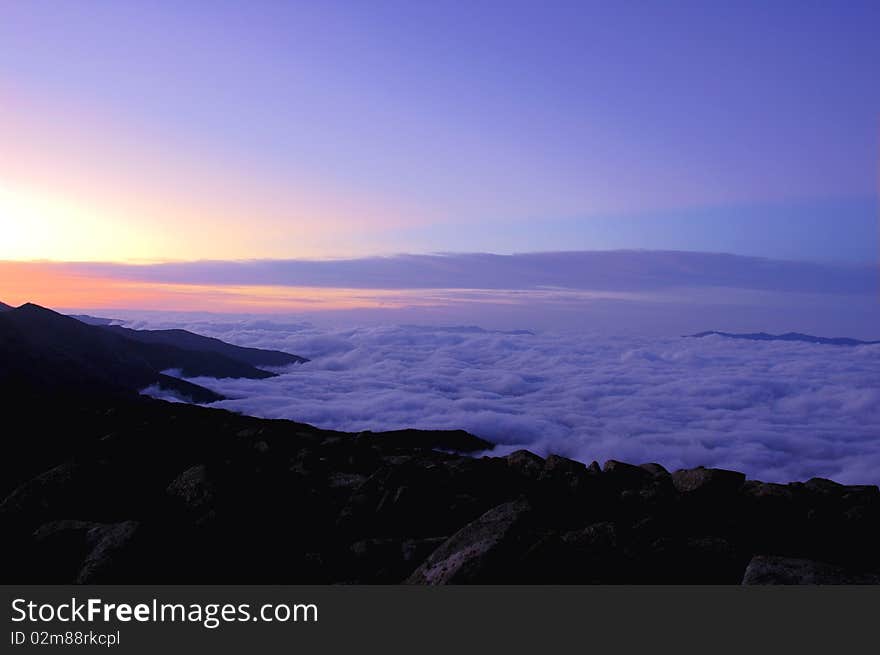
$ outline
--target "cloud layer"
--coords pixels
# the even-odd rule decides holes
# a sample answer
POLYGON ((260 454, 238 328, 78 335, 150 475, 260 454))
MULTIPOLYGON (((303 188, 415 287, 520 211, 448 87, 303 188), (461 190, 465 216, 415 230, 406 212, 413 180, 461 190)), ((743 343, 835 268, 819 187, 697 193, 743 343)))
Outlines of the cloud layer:
POLYGON ((189 262, 138 265, 102 263, 0 263, 0 298, 13 303, 32 301, 77 313, 117 316, 125 309, 263 313, 273 316, 295 313, 315 322, 346 324, 479 324, 486 327, 566 331, 584 329, 618 335, 628 333, 668 335, 714 330, 733 332, 804 332, 869 340, 879 338, 880 306, 877 302, 880 278, 876 266, 784 261, 713 253, 662 251, 595 251, 591 252, 550 252, 512 255, 474 254, 414 255, 326 261, 284 260, 189 262))
POLYGON ((644 337, 491 331, 466 327, 382 326, 327 329, 300 322, 277 323, 264 319, 213 320, 176 315, 173 320, 154 316, 140 327, 180 326, 243 345, 277 348, 313 359, 269 381, 194 379, 234 399, 216 404, 223 408, 270 418, 290 418, 330 428, 352 431, 405 428, 463 428, 499 444, 500 453, 522 447, 544 454, 555 452, 585 461, 615 458, 633 462, 656 461, 670 468, 701 465, 738 469, 759 480, 786 481, 821 476, 851 483, 878 483, 880 474, 880 346, 845 347, 799 343, 735 341, 723 338, 644 337))
POLYGON ((717 287, 788 292, 870 294, 877 292, 876 266, 787 261, 716 253, 676 251, 609 250, 601 251, 546 252, 505 255, 483 253, 407 255, 334 260, 203 261, 141 265, 98 263, 56 264, 61 268, 72 273, 141 281, 184 284, 231 285, 261 285, 373 289, 518 289, 559 288, 600 291, 656 291, 660 289, 687 287, 717 287))

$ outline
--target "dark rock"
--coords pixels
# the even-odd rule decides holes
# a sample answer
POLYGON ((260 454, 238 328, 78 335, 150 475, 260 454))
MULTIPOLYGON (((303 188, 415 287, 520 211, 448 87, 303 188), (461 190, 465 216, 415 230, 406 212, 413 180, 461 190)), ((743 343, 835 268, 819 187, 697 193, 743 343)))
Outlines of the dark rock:
POLYGON ((616 526, 610 522, 597 522, 580 529, 563 532, 549 531, 533 534, 534 541, 516 561, 509 575, 521 583, 548 584, 586 584, 609 583, 619 581, 624 563, 619 545, 619 536, 616 526))
POLYGON ((880 572, 855 572, 839 566, 815 560, 762 555, 752 557, 745 571, 742 581, 742 585, 873 585, 880 584, 880 572))
POLYGON ((788 503, 794 500, 796 496, 796 492, 791 486, 786 485, 749 480, 744 483, 740 490, 742 495, 748 498, 760 501, 773 500, 784 503, 788 503))
POLYGON ((420 449, 435 449, 466 453, 491 450, 495 445, 463 430, 425 430, 408 429, 395 431, 377 432, 364 431, 357 435, 359 440, 369 441, 383 448, 420 449))
POLYGON ((598 548, 611 551, 617 548, 618 544, 618 531, 614 523, 605 521, 592 524, 580 530, 568 532, 562 536, 562 540, 567 544, 580 548, 598 548))
POLYGON ((644 582, 664 584, 735 584, 741 579, 742 573, 748 561, 748 556, 739 552, 735 545, 723 537, 712 535, 684 536, 679 534, 660 536, 642 549, 631 553, 634 558, 633 566, 637 572, 635 578, 644 582))
POLYGON ((644 463, 639 465, 639 469, 640 468, 650 473, 656 477, 666 477, 670 476, 669 471, 661 465, 657 463, 644 463))
POLYGON ((131 574, 130 546, 138 528, 138 523, 134 521, 111 524, 68 520, 45 523, 35 531, 33 536, 35 548, 42 555, 41 559, 51 567, 50 579, 63 580, 80 584, 100 583, 114 580, 120 575, 131 574))
POLYGON ((517 555, 524 550, 522 541, 526 520, 532 509, 526 500, 517 500, 497 506, 457 532, 432 553, 423 564, 416 569, 406 582, 412 584, 490 583, 516 579, 517 573, 514 565, 517 555))
POLYGON ((638 495, 645 508, 654 511, 658 505, 670 503, 676 501, 677 493, 669 473, 665 475, 661 474, 655 474, 651 480, 643 484, 638 491, 638 495))
POLYGON ((0 515, 8 516, 14 514, 40 514, 47 511, 56 502, 58 498, 69 497, 78 478, 89 472, 92 467, 87 467, 71 461, 59 465, 39 475, 15 489, 0 505, 0 515))
POLYGON ((739 472, 713 468, 698 467, 691 469, 681 469, 672 474, 674 486, 681 493, 691 493, 698 492, 702 494, 722 495, 738 491, 745 481, 745 475, 739 472))
POLYGON ((551 474, 565 473, 578 474, 582 474, 586 473, 587 468, 583 463, 564 457, 554 454, 549 454, 544 463, 544 471, 551 474))
POLYGON ((353 543, 349 549, 354 559, 350 581, 362 584, 396 584, 412 573, 414 568, 446 541, 448 537, 433 537, 410 539, 402 539, 398 537, 380 537, 361 540, 353 543))
POLYGON ((104 520, 116 518, 131 501, 131 495, 137 492, 133 484, 137 476, 128 475, 126 470, 101 461, 68 461, 53 468, 20 485, 0 505, 0 517, 33 527, 51 519, 59 519, 65 516, 75 515, 92 520, 104 520))
POLYGON ((95 527, 99 527, 103 524, 92 522, 73 520, 61 520, 47 523, 42 525, 34 531, 33 536, 36 544, 41 544, 59 537, 69 537, 72 535, 80 535, 84 537, 87 531, 95 527))
POLYGON ((367 480, 366 476, 355 473, 350 473, 336 472, 328 474, 327 481, 328 486, 332 488, 343 489, 355 489, 362 485, 367 480))
POLYGON ((816 493, 828 495, 839 495, 843 493, 845 486, 830 480, 822 478, 812 478, 803 484, 809 490, 816 493))
POLYGON ((129 548, 138 530, 138 523, 134 521, 126 521, 122 523, 92 527, 87 534, 87 540, 95 545, 83 563, 75 581, 79 584, 99 584, 114 580, 125 574, 128 567, 127 557, 129 548))
POLYGON ((101 527, 100 523, 71 520, 60 520, 44 524, 35 530, 30 554, 39 564, 39 569, 32 572, 32 582, 39 582, 45 580, 70 584, 75 581, 84 560, 94 546, 88 539, 87 535, 92 528, 101 527))
POLYGON ((401 545, 401 553, 404 561, 408 563, 416 564, 423 561, 433 552, 449 538, 447 537, 430 537, 419 539, 409 539, 404 541, 401 545))
POLYGON ((352 544, 349 549, 354 559, 354 564, 352 574, 352 581, 359 583, 386 583, 398 581, 405 574, 405 570, 400 538, 383 537, 360 540, 352 544))
POLYGON ((545 462, 541 457, 527 450, 518 450, 504 457, 508 466, 527 477, 537 477, 544 471, 545 462))
POLYGON ((637 489, 644 483, 652 478, 653 474, 641 467, 615 460, 609 460, 604 463, 603 469, 604 479, 622 489, 637 489))
POLYGON ((194 514, 202 514, 212 509, 216 500, 216 489, 209 477, 207 467, 203 465, 196 465, 183 472, 168 485, 166 492, 169 497, 178 502, 184 511, 194 514))
POLYGON ((417 457, 399 457, 380 467, 365 481, 353 491, 339 514, 338 529, 363 537, 374 536, 426 537, 452 533, 493 506, 515 496, 516 477, 510 470, 505 460, 476 460, 472 458, 431 453, 417 457))
POLYGON ((875 485, 849 485, 844 487, 842 498, 843 501, 849 503, 874 504, 880 504, 880 488, 875 485))

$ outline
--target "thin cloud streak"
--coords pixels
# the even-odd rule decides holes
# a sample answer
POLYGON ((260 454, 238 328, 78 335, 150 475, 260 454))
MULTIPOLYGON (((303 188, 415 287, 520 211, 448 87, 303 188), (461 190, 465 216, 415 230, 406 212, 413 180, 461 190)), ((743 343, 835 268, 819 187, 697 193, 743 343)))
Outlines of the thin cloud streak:
POLYGON ((271 260, 172 262, 141 265, 106 263, 48 263, 44 265, 59 271, 123 280, 162 283, 215 285, 319 287, 374 289, 513 289, 560 288, 603 291, 649 291, 685 287, 716 287, 791 292, 853 294, 869 294, 878 292, 877 266, 832 264, 778 260, 716 253, 618 250, 613 251, 550 252, 503 255, 483 253, 410 255, 334 260, 271 260))
POLYGON ((876 267, 784 261, 697 252, 611 251, 525 254, 508 256, 485 254, 419 255, 327 261, 269 260, 242 262, 192 262, 143 265, 99 263, 0 263, 0 299, 12 305, 30 301, 79 313, 118 314, 121 310, 198 311, 219 313, 302 314, 316 320, 352 323, 480 324, 486 327, 567 330, 583 325, 605 333, 680 334, 705 330, 801 332, 875 340, 880 322, 876 267))

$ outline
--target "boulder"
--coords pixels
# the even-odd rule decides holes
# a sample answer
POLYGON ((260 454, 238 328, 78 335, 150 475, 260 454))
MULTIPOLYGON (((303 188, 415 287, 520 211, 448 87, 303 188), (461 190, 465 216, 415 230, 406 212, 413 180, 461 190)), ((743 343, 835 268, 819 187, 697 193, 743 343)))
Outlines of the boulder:
POLYGON ((514 452, 506 456, 505 459, 509 467, 523 475, 533 478, 538 476, 543 472, 545 465, 545 461, 537 455, 527 450, 522 449, 514 452))
POLYGON ((808 480, 804 483, 804 487, 816 493, 832 495, 837 495, 841 494, 845 488, 843 485, 828 479, 815 477, 808 480))
POLYGON ((94 545, 81 567, 76 580, 76 584, 93 584, 117 580, 126 575, 123 571, 129 568, 127 560, 130 553, 130 547, 140 525, 135 521, 124 521, 126 522, 92 527, 87 534, 87 540, 94 545))
POLYGON ((615 460, 609 460, 604 463, 603 469, 604 479, 609 482, 622 489, 638 489, 644 483, 653 478, 653 474, 641 467, 615 460))
POLYGON ((12 491, 0 504, 0 515, 7 516, 18 514, 39 514, 47 511, 57 499, 68 496, 77 479, 81 476, 83 466, 72 461, 63 463, 45 472, 22 484, 12 491))
POLYGON ((644 463, 639 465, 639 468, 643 469, 651 474, 655 477, 669 477, 670 475, 669 471, 664 467, 657 463, 644 463))
POLYGON ((586 473, 587 468, 583 463, 561 456, 554 454, 549 454, 544 463, 544 469, 546 473, 552 474, 561 473, 582 474, 586 473))
POLYGON ((753 480, 749 480, 742 485, 740 492, 743 496, 749 499, 760 502, 778 502, 787 503, 793 501, 796 496, 796 492, 794 488, 788 485, 769 483, 753 480))
POLYGON ((436 585, 446 584, 508 582, 518 577, 515 565, 517 557, 526 549, 523 540, 526 530, 526 520, 531 511, 531 506, 526 500, 520 499, 497 506, 464 527, 442 544, 407 578, 406 583, 436 585))
POLYGON ((168 485, 166 492, 172 499, 180 504, 189 513, 201 513, 207 511, 215 502, 215 488, 209 477, 206 465, 197 465, 185 470, 168 485))
POLYGON ((745 481, 745 475, 739 472, 722 469, 701 467, 691 469, 681 469, 673 473, 672 477, 676 490, 684 494, 697 492, 701 494, 723 495, 737 492, 745 481))

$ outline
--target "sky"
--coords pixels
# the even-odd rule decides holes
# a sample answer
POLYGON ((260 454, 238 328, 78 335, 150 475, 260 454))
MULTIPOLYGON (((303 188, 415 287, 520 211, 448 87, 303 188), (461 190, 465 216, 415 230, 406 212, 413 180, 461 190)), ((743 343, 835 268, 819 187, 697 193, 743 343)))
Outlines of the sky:
POLYGON ((17 2, 2 0, 0 4, 0 259, 129 262, 346 258, 401 253, 466 252, 506 253, 627 248, 709 251, 787 259, 876 263, 880 88, 878 84, 880 4, 873 2, 429 2, 17 2))

